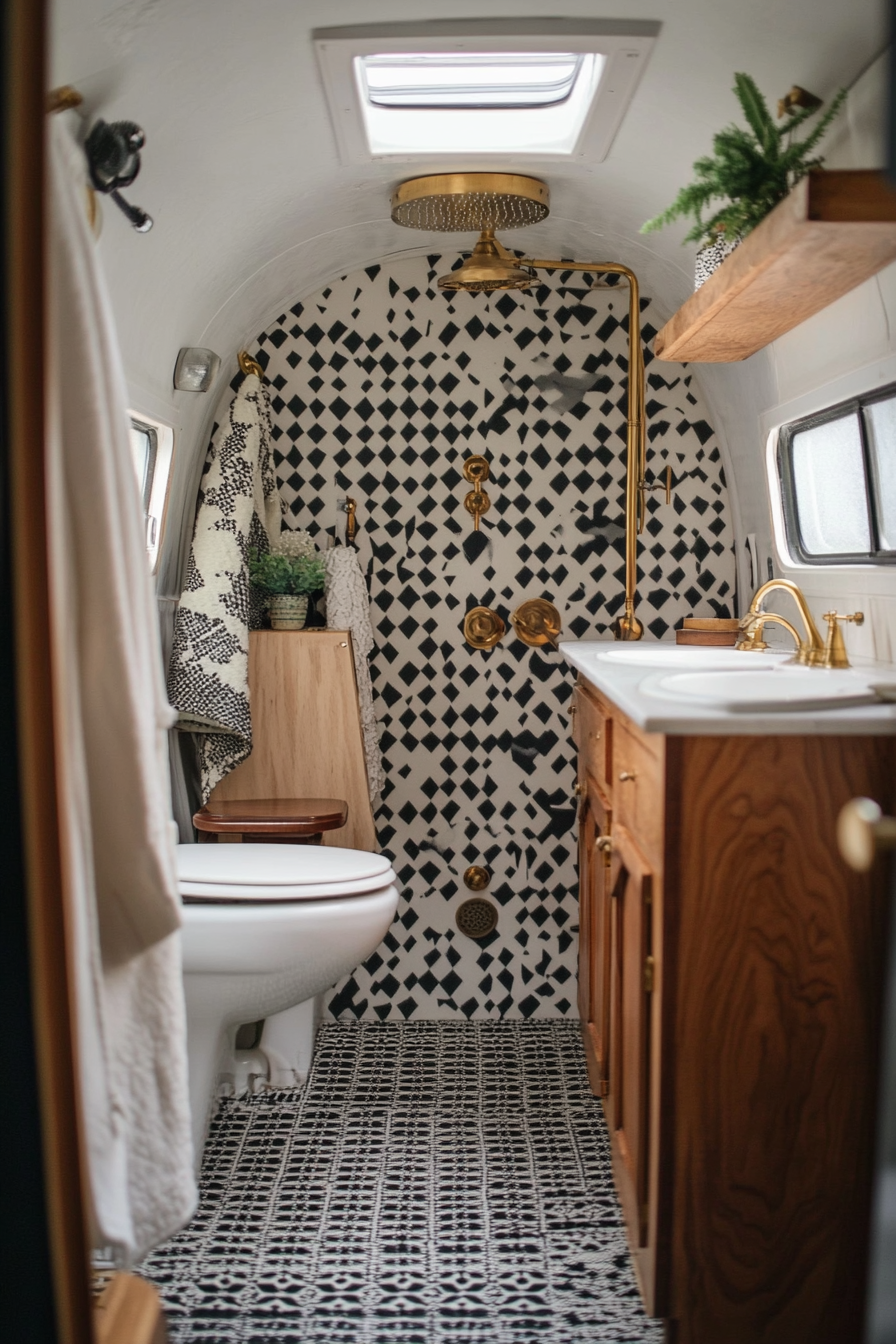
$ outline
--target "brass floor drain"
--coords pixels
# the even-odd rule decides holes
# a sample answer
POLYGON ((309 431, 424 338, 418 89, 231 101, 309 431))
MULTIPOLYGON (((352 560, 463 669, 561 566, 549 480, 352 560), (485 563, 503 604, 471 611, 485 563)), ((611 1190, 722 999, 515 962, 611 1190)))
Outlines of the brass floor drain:
POLYGON ((465 901, 459 906, 456 915, 456 923, 460 931, 467 936, 474 939, 484 938, 496 928, 498 920, 498 909, 489 901, 479 896, 465 901))

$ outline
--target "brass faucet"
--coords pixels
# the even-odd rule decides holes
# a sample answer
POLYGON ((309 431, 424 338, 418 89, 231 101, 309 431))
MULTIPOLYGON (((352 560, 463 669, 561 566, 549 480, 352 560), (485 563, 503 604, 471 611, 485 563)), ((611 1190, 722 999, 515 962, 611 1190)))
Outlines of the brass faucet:
POLYGON ((754 595, 748 611, 740 620, 740 639, 736 647, 745 651, 763 651, 769 647, 763 638, 763 629, 766 623, 780 624, 789 631, 795 640, 796 648, 795 662, 805 666, 825 666, 825 647, 813 620, 804 596, 797 585, 785 579, 771 579, 760 587, 754 595), (792 624, 775 613, 763 611, 761 603, 767 594, 776 590, 782 590, 790 593, 798 609, 806 634, 805 642, 792 624))

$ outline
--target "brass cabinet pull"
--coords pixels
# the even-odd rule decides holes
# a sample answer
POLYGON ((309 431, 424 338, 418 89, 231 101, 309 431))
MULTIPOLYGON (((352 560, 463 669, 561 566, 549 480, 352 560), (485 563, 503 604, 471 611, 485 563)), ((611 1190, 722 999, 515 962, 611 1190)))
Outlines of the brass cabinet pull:
POLYGON ((845 862, 856 872, 868 872, 872 867, 876 854, 896 847, 896 818, 884 816, 878 804, 872 799, 860 797, 853 799, 842 808, 838 818, 836 831, 838 847, 845 862))
POLYGON ((653 956, 647 956, 645 960, 643 972, 643 986, 645 994, 653 994, 655 985, 655 962, 653 956))
POLYGON ((574 787, 574 792, 575 796, 579 797, 587 795, 587 786, 585 783, 577 782, 574 787))
POLYGON ((577 712, 577 704, 574 698, 570 703, 568 707, 568 711, 570 715, 574 717, 577 712))
POLYGON ((636 779, 636 772, 632 771, 621 771, 619 774, 619 778, 620 782, 633 781, 636 779))
POLYGON ((595 842, 595 848, 608 855, 612 852, 613 844, 611 836, 599 836, 595 842))

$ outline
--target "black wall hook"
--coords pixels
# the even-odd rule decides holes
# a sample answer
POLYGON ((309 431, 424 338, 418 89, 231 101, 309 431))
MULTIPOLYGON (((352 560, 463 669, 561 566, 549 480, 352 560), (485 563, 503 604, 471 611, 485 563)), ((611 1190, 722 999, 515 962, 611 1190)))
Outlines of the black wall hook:
POLYGON ((141 161, 139 152, 145 144, 145 133, 137 124, 125 121, 110 123, 99 120, 91 130, 85 143, 85 148, 92 185, 98 192, 109 195, 138 232, 148 232, 153 226, 153 219, 139 207, 130 205, 120 194, 120 188, 131 185, 139 173, 141 161))

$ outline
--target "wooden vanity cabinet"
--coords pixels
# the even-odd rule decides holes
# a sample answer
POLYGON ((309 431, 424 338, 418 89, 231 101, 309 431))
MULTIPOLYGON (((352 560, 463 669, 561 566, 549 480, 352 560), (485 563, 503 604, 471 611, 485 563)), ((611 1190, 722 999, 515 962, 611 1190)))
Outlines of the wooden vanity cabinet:
POLYGON ((593 687, 581 681, 574 694, 581 805, 579 1006, 591 1088, 602 1098, 611 1137, 614 1173, 638 1281, 649 1314, 666 1318, 669 1344, 862 1344, 888 896, 884 864, 867 876, 850 872, 837 855, 833 830, 842 803, 860 794, 892 806, 896 759, 892 737, 676 737, 645 733, 593 687))

